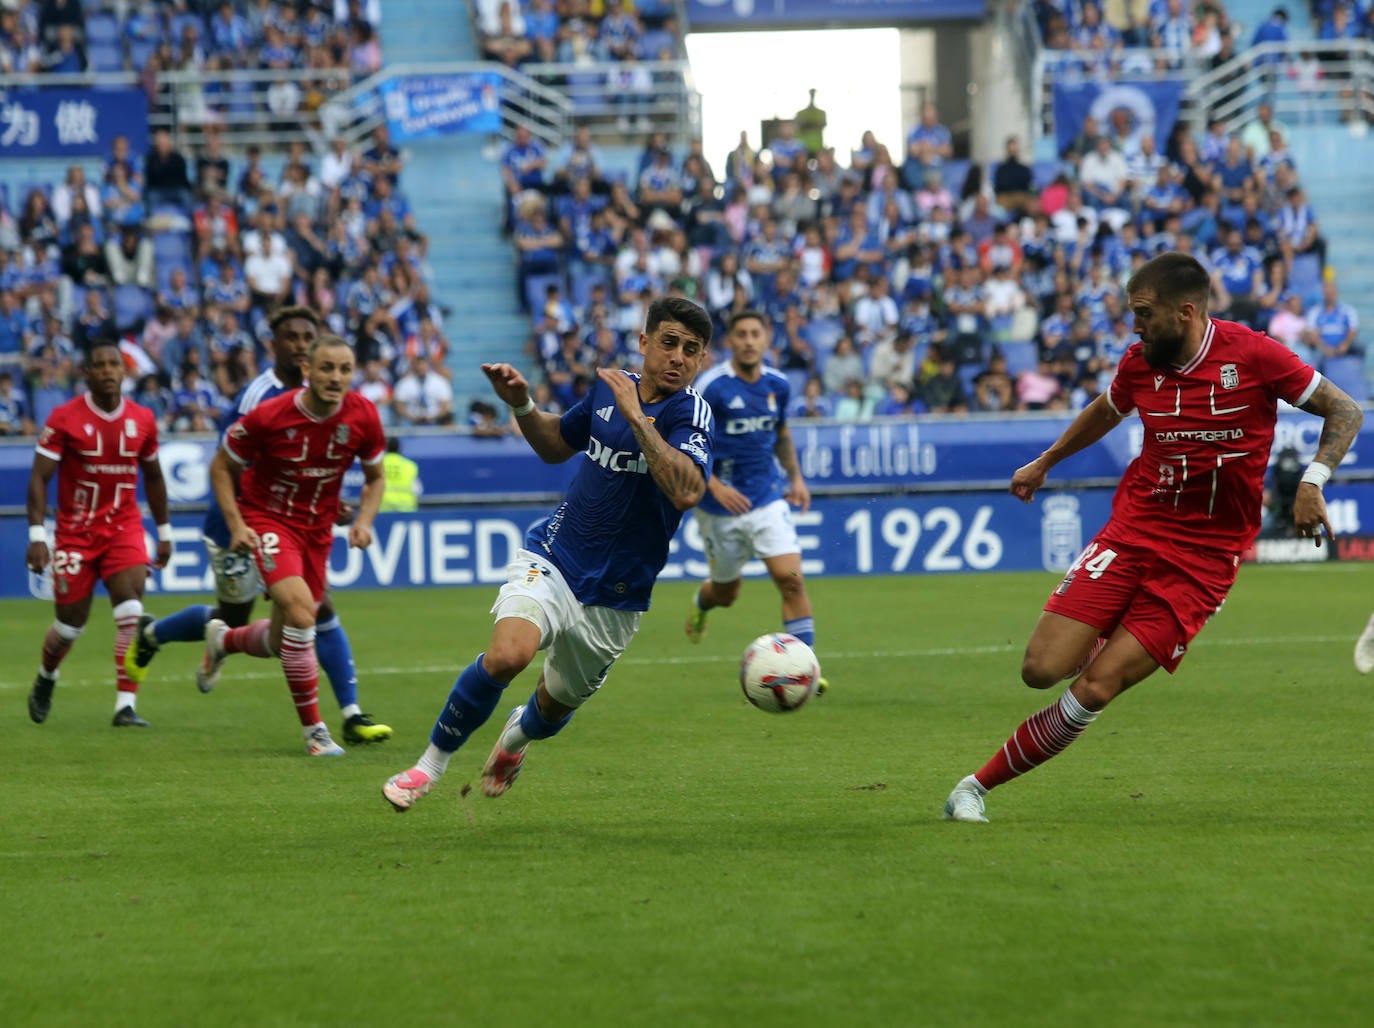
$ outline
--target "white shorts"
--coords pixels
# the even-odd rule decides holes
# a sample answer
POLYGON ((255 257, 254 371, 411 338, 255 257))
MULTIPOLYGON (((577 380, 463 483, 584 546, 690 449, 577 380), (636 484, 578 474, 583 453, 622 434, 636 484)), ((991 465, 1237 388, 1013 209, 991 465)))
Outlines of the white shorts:
POLYGON ((258 568, 252 556, 219 547, 216 543, 207 538, 203 539, 214 575, 216 596, 220 602, 234 604, 251 604, 262 593, 264 588, 258 568))
POLYGON ((745 564, 754 557, 767 558, 790 554, 800 554, 800 546, 787 501, 779 499, 740 515, 718 515, 705 512, 697 508, 694 513, 702 538, 709 566, 709 577, 712 582, 729 583, 739 579, 745 564))
POLYGON ((556 568, 545 558, 522 548, 507 567, 508 581, 501 588, 491 611, 497 621, 510 617, 525 619, 541 630, 539 649, 548 649, 543 671, 547 691, 558 702, 573 709, 579 707, 597 691, 638 630, 643 612, 582 605, 576 598, 556 568))

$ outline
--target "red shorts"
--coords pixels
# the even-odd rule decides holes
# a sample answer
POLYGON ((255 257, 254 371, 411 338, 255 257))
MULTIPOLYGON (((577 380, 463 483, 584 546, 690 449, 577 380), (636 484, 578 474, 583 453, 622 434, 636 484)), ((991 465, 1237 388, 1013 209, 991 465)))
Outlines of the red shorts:
POLYGON ((128 525, 103 525, 78 533, 57 532, 52 556, 54 600, 60 604, 74 603, 92 596, 96 582, 105 580, 126 569, 149 564, 149 559, 142 523, 128 525))
POLYGON ((255 559, 267 590, 278 582, 294 577, 303 578, 316 603, 322 602, 325 591, 328 559, 333 540, 332 527, 318 529, 300 528, 267 515, 244 510, 244 521, 259 534, 260 543, 255 559))
POLYGON ((1174 673, 1192 640, 1221 606, 1237 576, 1240 556, 1233 554, 1124 543, 1113 536, 1110 522, 1079 556, 1043 608, 1097 628, 1106 636, 1118 626, 1125 628, 1166 671, 1174 673))

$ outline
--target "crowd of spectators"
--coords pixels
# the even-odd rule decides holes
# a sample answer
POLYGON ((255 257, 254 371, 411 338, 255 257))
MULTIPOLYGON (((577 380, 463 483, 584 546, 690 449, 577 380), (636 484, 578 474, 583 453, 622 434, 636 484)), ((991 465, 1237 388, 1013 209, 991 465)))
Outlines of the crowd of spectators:
POLYGON ((632 65, 644 61, 677 60, 683 56, 683 43, 673 4, 664 0, 492 0, 474 0, 474 14, 484 57, 515 67, 527 63, 562 63, 582 66, 605 63, 632 65))
MULTIPOLYGON (((321 76, 317 90, 324 91, 323 80, 342 74, 345 78, 366 76, 380 70, 380 0, 109 0, 8 0, 0 9, 0 73, 59 73, 137 71, 151 84, 160 71, 317 70, 321 76)), ((208 116, 226 110, 232 98, 211 91, 203 99, 208 116)), ((300 99, 308 103, 311 88, 308 83, 300 99)))
POLYGON ((225 406, 270 360, 270 315, 285 305, 304 304, 320 313, 325 329, 352 339, 358 348, 361 390, 377 403, 386 425, 441 425, 453 422, 442 308, 432 296, 426 240, 400 188, 404 161, 382 126, 365 147, 351 148, 338 139, 322 157, 294 144, 276 173, 270 173, 258 149, 232 161, 224 155, 217 130, 208 131, 203 149, 189 162, 166 132, 158 132, 147 155, 132 154, 121 137, 98 173, 74 163, 62 182, 30 186, 13 213, 0 203, 0 374, 9 380, 0 390, 0 432, 30 431, 80 386, 80 359, 94 338, 115 337, 124 353, 130 391, 169 431, 214 429, 225 406))
MULTIPOLYGON (((769 361, 792 379, 795 415, 862 420, 879 415, 1079 409, 1102 391, 1134 337, 1122 287, 1134 268, 1166 249, 1194 253, 1213 274, 1212 312, 1271 331, 1320 368, 1359 352, 1355 312, 1339 300, 1334 268, 1326 267, 1325 245, 1287 145, 1287 129, 1264 103, 1234 136, 1217 123, 1199 140, 1181 123, 1165 144, 1088 120, 1062 160, 1027 165, 1015 137, 989 169, 952 158, 952 137, 930 105, 910 134, 898 165, 885 145, 868 133, 843 166, 832 149, 810 152, 786 121, 761 152, 743 134, 717 175, 698 144, 674 155, 661 135, 649 137, 633 174, 609 172, 585 131, 554 155, 521 130, 502 156, 523 300, 532 315, 530 355, 542 369, 541 400, 558 409, 578 400, 597 366, 633 366, 646 301, 662 291, 694 298, 712 313, 720 337, 732 312, 760 309, 773 325, 769 361)), ((1343 365, 1357 394, 1364 396, 1362 368, 1343 365)))

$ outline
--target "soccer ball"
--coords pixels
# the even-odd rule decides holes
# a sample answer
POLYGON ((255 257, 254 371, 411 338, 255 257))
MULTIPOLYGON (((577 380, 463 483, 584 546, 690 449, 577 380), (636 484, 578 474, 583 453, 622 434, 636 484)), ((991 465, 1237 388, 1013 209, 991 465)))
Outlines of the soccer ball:
POLYGON ((767 712, 782 713, 799 709, 814 693, 821 673, 815 654, 807 644, 790 634, 776 633, 759 637, 746 648, 740 663, 740 683, 745 696, 755 706, 767 712))

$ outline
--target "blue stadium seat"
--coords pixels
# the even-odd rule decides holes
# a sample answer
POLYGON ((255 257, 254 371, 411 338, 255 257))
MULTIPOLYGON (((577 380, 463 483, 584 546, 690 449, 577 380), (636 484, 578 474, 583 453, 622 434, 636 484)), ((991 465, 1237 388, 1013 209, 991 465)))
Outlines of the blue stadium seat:
POLYGON ((837 342, 844 334, 844 326, 842 320, 838 318, 819 318, 810 322, 801 329, 802 336, 819 352, 828 353, 833 350, 837 342))
POLYGON ((968 160, 955 159, 947 162, 943 169, 943 178, 945 186, 958 197, 972 162, 968 160))
POLYGON ((1370 398, 1370 386, 1365 372, 1363 356, 1355 355, 1326 358, 1321 369, 1323 375, 1359 403, 1365 403, 1370 398))
POLYGON ((605 269, 593 267, 575 271, 570 277, 570 292, 569 299, 575 308, 585 307, 590 301, 591 293, 593 286, 599 283, 608 286, 608 294, 610 283, 610 275, 605 269))
POLYGON ((128 284, 115 287, 113 301, 116 327, 122 330, 135 325, 141 320, 145 320, 151 312, 151 299, 146 290, 136 285, 128 284))
POLYGON ((1042 190, 1054 181, 1054 179, 1067 167, 1062 161, 1054 160, 1035 160, 1031 166, 1034 187, 1038 190, 1042 190))
POLYGON ((1008 374, 1014 378, 1023 371, 1034 370, 1038 365, 1038 345, 1034 342, 1013 341, 1001 344, 998 349, 1006 360, 1008 374))
POLYGON ((117 44, 99 43, 93 43, 87 48, 89 70, 96 72, 117 72, 123 70, 123 51, 117 44))
POLYGON ((525 297, 531 318, 538 320, 542 318, 546 300, 546 290, 549 285, 558 285, 560 289, 566 291, 566 286, 560 273, 530 275, 525 281, 525 297))
POLYGON ((1298 254, 1294 258, 1288 282, 1289 290, 1303 297, 1305 304, 1313 304, 1320 300, 1322 288, 1321 262, 1317 254, 1298 254))
POLYGON ((121 26, 119 20, 114 14, 103 12, 95 12, 87 15, 85 19, 86 40, 89 47, 97 44, 118 46, 121 34, 121 26))
POLYGON ((136 69, 144 68, 152 54, 156 51, 158 45, 157 41, 136 39, 130 39, 128 47, 130 66, 136 69))
POLYGON ((957 372, 967 396, 972 397, 975 379, 987 369, 983 363, 960 365, 957 372))

